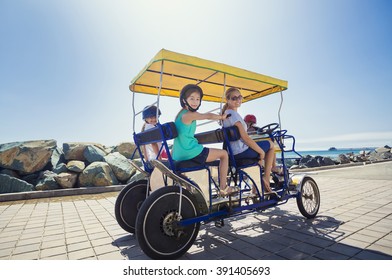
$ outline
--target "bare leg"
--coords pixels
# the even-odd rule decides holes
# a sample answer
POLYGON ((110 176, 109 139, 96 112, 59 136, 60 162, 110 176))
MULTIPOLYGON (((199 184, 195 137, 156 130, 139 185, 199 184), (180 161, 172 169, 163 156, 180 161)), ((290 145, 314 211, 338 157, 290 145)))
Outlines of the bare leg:
POLYGON ((273 147, 272 149, 268 150, 265 157, 265 166, 263 180, 265 184, 266 190, 268 192, 272 191, 271 190, 270 185, 270 178, 272 166, 275 159, 275 155, 273 147))
POLYGON ((227 186, 228 163, 228 156, 227 151, 219 149, 210 148, 208 156, 206 161, 209 162, 214 161, 219 159, 219 165, 220 175, 219 182, 220 188, 221 190, 225 190, 227 186))
POLYGON ((272 166, 275 164, 276 158, 275 152, 274 149, 274 145, 272 141, 269 141, 270 145, 270 149, 265 154, 264 152, 263 158, 260 159, 259 164, 262 166, 264 159, 264 170, 263 181, 265 189, 266 192, 270 192, 272 191, 270 187, 270 178, 272 166))

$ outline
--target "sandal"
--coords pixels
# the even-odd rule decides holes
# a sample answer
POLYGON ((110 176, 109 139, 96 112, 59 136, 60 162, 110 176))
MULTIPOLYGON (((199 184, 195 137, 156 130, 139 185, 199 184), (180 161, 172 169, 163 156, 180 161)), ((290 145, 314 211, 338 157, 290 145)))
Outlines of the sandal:
POLYGON ((232 187, 228 186, 223 190, 219 190, 219 194, 221 197, 230 196, 239 192, 239 188, 237 187, 232 187))

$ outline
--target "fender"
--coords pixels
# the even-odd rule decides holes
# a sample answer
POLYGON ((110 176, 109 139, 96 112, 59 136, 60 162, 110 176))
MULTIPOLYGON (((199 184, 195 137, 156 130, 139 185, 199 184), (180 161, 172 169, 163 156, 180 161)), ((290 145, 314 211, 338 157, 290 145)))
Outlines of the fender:
POLYGON ((290 174, 289 181, 289 186, 295 186, 295 188, 298 193, 300 192, 302 183, 305 178, 310 178, 314 180, 313 178, 306 174, 302 173, 298 174, 290 174))

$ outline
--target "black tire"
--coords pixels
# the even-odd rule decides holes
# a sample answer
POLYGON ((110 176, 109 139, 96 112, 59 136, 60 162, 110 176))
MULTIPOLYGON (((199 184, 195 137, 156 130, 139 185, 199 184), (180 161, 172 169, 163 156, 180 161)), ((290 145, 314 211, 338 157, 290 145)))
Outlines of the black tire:
POLYGON ((124 230, 130 233, 135 233, 135 226, 137 214, 142 204, 146 200, 147 184, 147 180, 143 179, 144 180, 139 180, 125 186, 119 194, 116 200, 115 207, 115 216, 118 223, 124 230))
POLYGON ((309 219, 314 218, 317 214, 319 210, 320 206, 320 194, 319 189, 316 183, 313 179, 309 177, 305 177, 302 182, 300 190, 297 196, 297 203, 299 210, 303 216, 309 219))
MULTIPOLYGON (((180 257, 188 251, 198 234, 200 223, 197 223, 182 227, 177 226, 175 222, 178 218, 178 214, 180 195, 179 187, 168 186, 155 191, 149 196, 143 204, 138 214, 136 222, 136 235, 139 245, 146 255, 153 259, 175 259, 180 257)), ((196 201, 193 195, 188 191, 184 189, 182 191, 183 195, 181 203, 181 216, 183 219, 195 217, 199 214, 196 205, 196 201)))

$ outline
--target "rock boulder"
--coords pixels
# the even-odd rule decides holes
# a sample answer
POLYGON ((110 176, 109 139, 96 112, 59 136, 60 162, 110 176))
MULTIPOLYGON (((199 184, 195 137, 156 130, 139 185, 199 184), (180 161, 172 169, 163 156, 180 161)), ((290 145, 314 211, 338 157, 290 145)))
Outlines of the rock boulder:
POLYGON ((77 176, 79 176, 75 173, 69 172, 63 172, 54 177, 54 178, 59 185, 63 188, 65 189, 72 188, 74 187, 77 180, 77 176))
POLYGON ((69 171, 75 172, 79 173, 83 171, 85 167, 85 163, 82 161, 76 160, 72 160, 68 162, 66 166, 69 171))
POLYGON ((340 164, 345 164, 350 163, 350 159, 344 154, 340 154, 337 160, 340 164))
POLYGON ((34 190, 34 186, 24 181, 10 176, 5 174, 0 174, 0 194, 10 193, 23 192, 32 191, 34 190))
POLYGON ((104 150, 104 147, 100 144, 96 143, 76 142, 70 142, 68 143, 63 143, 63 149, 64 155, 66 160, 76 160, 85 161, 86 159, 84 155, 84 151, 86 147, 92 145, 104 150))
POLYGON ((109 165, 113 171, 117 179, 122 182, 126 182, 136 171, 131 164, 127 158, 118 152, 115 152, 105 156, 105 160, 109 165))
POLYGON ((30 174, 41 170, 47 165, 51 158, 53 151, 56 147, 56 140, 40 140, 36 141, 14 142, 12 143, 0 144, 0 166, 9 169, 13 170, 18 171, 25 174, 30 174))
POLYGON ((35 188, 37 189, 35 190, 50 190, 61 189, 60 185, 56 182, 55 178, 57 175, 57 174, 51 171, 43 171, 41 175, 35 188))
POLYGON ((105 161, 104 158, 107 154, 106 152, 98 147, 93 145, 89 145, 84 149, 84 153, 83 154, 86 160, 90 163, 98 161, 103 162, 105 161))
POLYGON ((115 185, 119 183, 108 163, 104 162, 94 162, 87 166, 79 176, 78 182, 81 187, 85 187, 104 186, 115 185))
MULTIPOLYGON (((136 147, 134 143, 128 142, 123 142, 121 143, 115 147, 114 146, 113 152, 118 152, 127 158, 130 159, 136 147)), ((136 156, 139 154, 137 153, 134 155, 136 156)))

